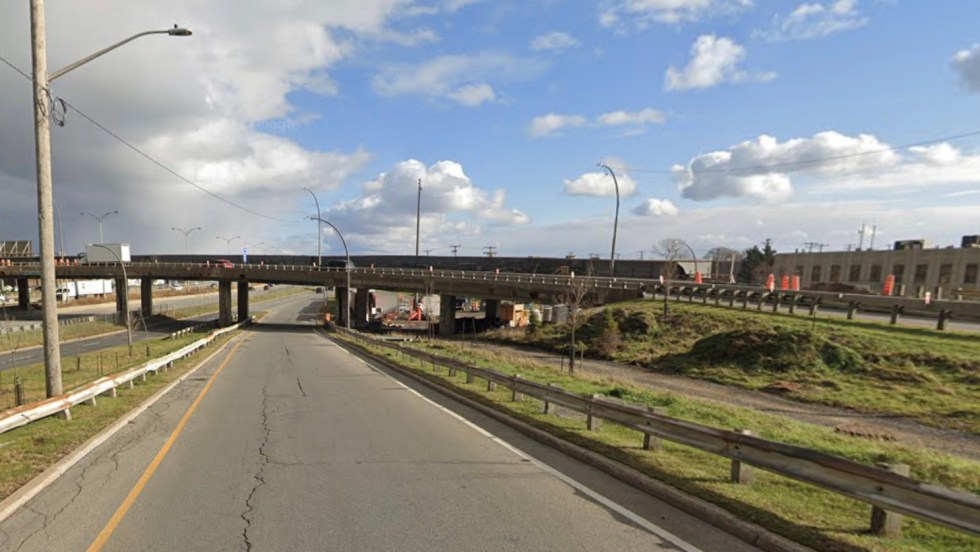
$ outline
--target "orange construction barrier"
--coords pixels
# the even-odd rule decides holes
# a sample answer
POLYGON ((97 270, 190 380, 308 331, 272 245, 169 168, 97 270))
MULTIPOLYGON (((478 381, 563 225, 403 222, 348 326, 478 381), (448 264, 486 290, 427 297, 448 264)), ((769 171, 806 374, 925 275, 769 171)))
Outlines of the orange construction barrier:
POLYGON ((794 291, 799 291, 800 289, 800 276, 795 274, 792 278, 791 285, 791 289, 794 291))
POLYGON ((774 291, 775 287, 775 275, 771 273, 767 276, 766 287, 770 292, 774 291))
POLYGON ((895 276, 892 274, 888 274, 885 279, 882 291, 882 295, 889 296, 893 294, 895 282, 895 276))
POLYGON ((788 275, 784 275, 781 277, 780 288, 782 290, 788 290, 790 286, 789 277, 788 275))
POLYGON ((331 313, 327 312, 329 313, 325 313, 325 322, 330 322, 331 320, 331 313))
POLYGON ((702 275, 700 271, 696 271, 695 274, 695 283, 699 284, 703 284, 703 280, 702 275))

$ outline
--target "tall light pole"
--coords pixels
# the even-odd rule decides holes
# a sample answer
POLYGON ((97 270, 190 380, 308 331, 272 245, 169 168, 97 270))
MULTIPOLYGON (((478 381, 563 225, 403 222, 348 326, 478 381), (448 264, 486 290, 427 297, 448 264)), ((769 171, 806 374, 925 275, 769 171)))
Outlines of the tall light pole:
POLYGON ((176 227, 172 227, 171 230, 180 232, 184 235, 185 241, 184 239, 185 246, 184 250, 185 256, 188 252, 188 237, 190 233, 196 230, 201 230, 201 227, 194 227, 188 230, 185 230, 181 228, 176 227))
POLYGON ((61 362, 57 317, 56 288, 54 253, 54 227, 52 217, 52 185, 49 108, 51 96, 48 83, 105 53, 141 36, 149 34, 167 34, 171 36, 190 36, 190 30, 178 28, 140 33, 108 47, 84 58, 49 75, 47 69, 45 23, 43 0, 30 0, 32 56, 33 100, 34 116, 40 252, 44 353, 46 396, 50 397, 62 394, 61 362))
POLYGON ((610 260, 610 277, 614 277, 615 256, 616 242, 618 223, 618 218, 620 203, 620 195, 617 178, 613 170, 608 166, 602 163, 598 163, 597 166, 604 168, 609 172, 613 179, 616 196, 616 205, 610 260))
POLYGON ((98 221, 99 229, 99 244, 104 243, 103 234, 103 221, 109 216, 115 214, 119 214, 118 210, 114 210, 105 213, 100 216, 85 212, 79 214, 84 215, 90 216, 94 218, 98 221))
POLYGON ((216 239, 221 239, 226 241, 226 255, 230 255, 230 242, 236 239, 240 239, 240 236, 226 237, 221 236, 217 236, 216 239))
POLYGON ((319 219, 321 213, 317 197, 311 189, 304 187, 303 189, 309 192, 313 198, 315 203, 317 215, 316 214, 318 224, 317 229, 317 264, 318 268, 322 263, 321 254, 321 222, 319 219))
MULTIPOLYGON (((129 283, 124 263, 119 255, 113 249, 101 244, 93 244, 94 247, 98 247, 109 251, 118 261, 123 272, 124 282, 122 293, 125 294, 126 300, 122 302, 125 304, 128 300, 128 287, 129 283)), ((130 354, 132 354, 132 337, 130 313, 128 306, 127 305, 125 315, 125 322, 127 329, 127 338, 130 354)), ((118 296, 120 291, 117 287, 116 294, 118 296)))
POLYGON ((420 227, 420 206, 422 187, 422 182, 421 177, 418 181, 417 208, 417 227, 415 248, 416 266, 418 266, 419 258, 420 227))
POLYGON ((319 217, 307 217, 310 219, 315 219, 330 226, 339 236, 345 249, 346 263, 345 269, 346 273, 346 293, 347 295, 345 305, 347 312, 344 313, 345 325, 347 330, 350 330, 350 270, 351 266, 349 252, 346 242, 342 234, 337 227, 328 221, 319 217))

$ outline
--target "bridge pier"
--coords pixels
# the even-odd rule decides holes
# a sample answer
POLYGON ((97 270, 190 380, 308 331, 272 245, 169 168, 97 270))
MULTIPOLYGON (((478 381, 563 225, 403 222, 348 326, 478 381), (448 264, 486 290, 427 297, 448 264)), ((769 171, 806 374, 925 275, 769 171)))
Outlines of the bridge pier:
POLYGON ((219 325, 223 327, 232 324, 231 291, 231 280, 219 280, 218 300, 219 304, 219 325))
POLYGON ((490 321, 496 318, 499 318, 499 309, 500 301, 496 299, 488 299, 484 300, 485 310, 485 320, 490 321))
POLYGON ((238 282, 238 287, 237 291, 238 297, 237 305, 238 321, 241 322, 245 320, 249 317, 249 288, 248 281, 242 277, 238 282))
POLYGON ((126 324, 126 316, 129 308, 128 285, 128 281, 124 278, 114 278, 116 304, 117 324, 126 324))
POLYGON ((456 297, 453 295, 440 295, 440 304, 439 333, 441 337, 450 337, 454 335, 455 331, 455 313, 456 297))
POLYGON ((18 299, 18 309, 26 311, 30 306, 30 290, 28 281, 25 277, 24 279, 17 279, 18 299))
POLYGON ((349 308, 349 288, 337 286, 335 289, 335 296, 338 306, 338 324, 341 325, 346 326, 346 321, 350 315, 349 308))
POLYGON ((356 290, 354 300, 354 312, 352 321, 355 325, 368 322, 370 296, 368 288, 361 288, 356 290))
POLYGON ((153 310, 152 284, 153 280, 152 278, 141 278, 140 283, 141 312, 144 318, 153 315, 152 309, 153 310))

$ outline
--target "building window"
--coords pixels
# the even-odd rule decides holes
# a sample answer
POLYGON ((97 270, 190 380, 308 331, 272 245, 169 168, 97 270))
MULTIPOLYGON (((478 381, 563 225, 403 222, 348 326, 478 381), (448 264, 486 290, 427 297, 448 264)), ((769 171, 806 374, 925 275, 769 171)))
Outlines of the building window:
POLYGON ((811 283, 818 283, 821 281, 822 273, 821 266, 813 266, 811 273, 811 283))
POLYGON ((919 264, 915 266, 914 283, 918 284, 925 283, 928 272, 928 264, 919 264))
POLYGON ((861 265, 857 264, 850 266, 849 271, 849 282, 856 282, 860 281, 861 265))
POLYGON ((965 268, 964 279, 964 284, 974 284, 978 283, 978 272, 980 272, 980 265, 975 263, 973 264, 967 264, 965 268))
POLYGON ((950 284, 952 281, 953 264, 941 264, 940 267, 938 283, 941 285, 944 284, 950 284))
POLYGON ((893 264, 892 274, 894 275, 896 284, 900 284, 903 282, 904 274, 904 264, 893 264))
POLYGON ((876 264, 871 266, 869 278, 869 282, 877 283, 881 281, 882 265, 876 264))
POLYGON ((830 283, 839 283, 841 280, 841 265, 831 265, 830 274, 830 283))

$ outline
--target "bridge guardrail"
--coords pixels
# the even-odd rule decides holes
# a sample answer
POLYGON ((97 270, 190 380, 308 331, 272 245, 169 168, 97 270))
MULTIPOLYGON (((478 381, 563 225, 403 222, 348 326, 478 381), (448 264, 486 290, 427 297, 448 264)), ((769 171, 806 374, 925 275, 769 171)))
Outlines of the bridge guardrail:
POLYGON ((823 452, 693 423, 654 413, 644 408, 575 394, 553 385, 545 385, 408 348, 337 328, 342 333, 366 344, 387 348, 417 359, 466 373, 469 379, 476 378, 511 389, 515 397, 521 394, 549 403, 554 403, 585 414, 629 427, 647 435, 665 439, 760 468, 850 497, 890 511, 902 513, 968 533, 980 536, 980 498, 972 494, 922 482, 879 468, 869 466, 823 452))
POLYGON ((142 365, 111 376, 105 376, 62 395, 11 409, 5 412, 0 412, 0 434, 69 409, 84 402, 94 402, 96 397, 124 385, 132 386, 132 382, 139 377, 145 381, 146 374, 168 369, 174 361, 180 360, 209 345, 220 335, 251 323, 251 319, 214 331, 207 336, 163 357, 152 360, 142 365))

